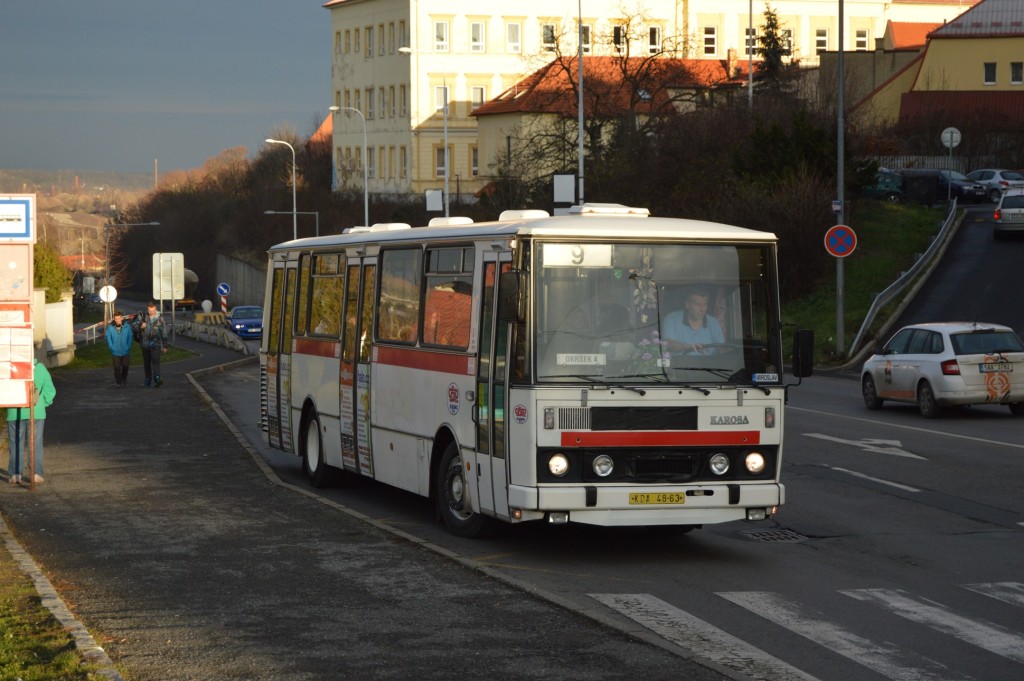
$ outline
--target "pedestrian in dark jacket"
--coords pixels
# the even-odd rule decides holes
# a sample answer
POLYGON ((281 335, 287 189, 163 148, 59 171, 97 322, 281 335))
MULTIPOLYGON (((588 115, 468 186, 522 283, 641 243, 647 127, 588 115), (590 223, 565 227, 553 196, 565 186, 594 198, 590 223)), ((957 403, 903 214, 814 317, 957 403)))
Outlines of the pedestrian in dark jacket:
POLYGON ((139 341, 143 359, 145 376, 145 386, 159 387, 164 382, 160 376, 160 364, 161 354, 167 351, 166 345, 167 337, 164 321, 154 301, 150 301, 147 306, 147 311, 136 316, 135 327, 138 332, 139 341))
POLYGON ((114 311, 112 322, 107 326, 106 335, 106 341, 111 352, 115 382, 115 387, 121 388, 125 387, 130 363, 130 352, 133 341, 133 329, 123 321, 123 315, 121 311, 114 311))

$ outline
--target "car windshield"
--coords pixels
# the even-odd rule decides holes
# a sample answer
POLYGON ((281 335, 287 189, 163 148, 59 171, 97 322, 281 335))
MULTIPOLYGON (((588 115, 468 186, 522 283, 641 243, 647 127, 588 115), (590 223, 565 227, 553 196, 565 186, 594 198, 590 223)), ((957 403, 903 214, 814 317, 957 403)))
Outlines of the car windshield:
POLYGON ((1011 331, 983 330, 950 335, 955 355, 991 354, 1009 352, 1024 352, 1024 343, 1017 334, 1011 331))
POLYGON ((769 245, 726 245, 610 243, 538 243, 535 252, 535 329, 536 375, 538 382, 641 383, 778 383, 781 371, 774 283, 774 255, 769 245))
POLYGON ((258 308, 240 308, 232 311, 232 319, 253 319, 262 318, 262 309, 258 308))

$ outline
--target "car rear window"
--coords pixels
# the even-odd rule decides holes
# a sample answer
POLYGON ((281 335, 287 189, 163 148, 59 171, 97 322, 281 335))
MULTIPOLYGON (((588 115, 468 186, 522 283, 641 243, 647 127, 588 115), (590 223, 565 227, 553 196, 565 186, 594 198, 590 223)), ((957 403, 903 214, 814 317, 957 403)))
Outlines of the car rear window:
POLYGON ((1000 352, 1019 352, 1024 351, 1024 343, 1015 333, 1007 331, 980 331, 950 335, 955 355, 990 354, 1000 352))
POLYGON ((1024 175, 1017 172, 1010 171, 1008 172, 1003 172, 1003 178, 1007 180, 1017 181, 1024 180, 1024 175))
POLYGON ((1024 194, 1019 194, 1015 195, 1007 195, 1003 197, 1002 208, 1020 208, 1024 207, 1024 194))

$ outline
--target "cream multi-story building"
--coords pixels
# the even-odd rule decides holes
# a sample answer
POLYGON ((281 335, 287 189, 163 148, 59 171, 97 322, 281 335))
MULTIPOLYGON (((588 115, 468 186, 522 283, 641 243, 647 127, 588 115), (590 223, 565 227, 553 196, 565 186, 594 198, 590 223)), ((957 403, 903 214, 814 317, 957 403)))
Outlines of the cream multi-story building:
MULTIPOLYGON (((333 121, 333 153, 336 188, 362 191, 364 172, 370 194, 417 194, 445 187, 445 138, 449 154, 448 180, 451 194, 471 195, 485 183, 487 160, 480 157, 473 109, 510 88, 560 51, 576 54, 581 34, 584 54, 659 55, 724 60, 732 49, 743 60, 756 48, 765 8, 763 1, 734 0, 489 0, 329 0, 323 5, 331 12, 333 104, 340 108, 333 121)), ((845 0, 843 44, 846 50, 873 50, 889 22, 945 22, 976 4, 976 0, 845 0)), ((805 66, 817 66, 819 53, 838 49, 840 36, 836 0, 772 0, 772 4, 795 59, 805 66)))

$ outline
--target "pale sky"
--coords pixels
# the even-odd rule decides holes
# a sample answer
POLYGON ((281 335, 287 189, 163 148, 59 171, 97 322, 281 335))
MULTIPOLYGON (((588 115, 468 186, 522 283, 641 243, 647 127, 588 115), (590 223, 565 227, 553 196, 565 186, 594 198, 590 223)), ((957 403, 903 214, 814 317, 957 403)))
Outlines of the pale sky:
POLYGON ((323 0, 1 0, 0 5, 0 168, 66 169, 152 172, 157 158, 160 171, 197 168, 224 149, 243 146, 252 151, 285 128, 307 137, 327 112, 331 103, 330 57, 330 12, 322 7, 323 0))

